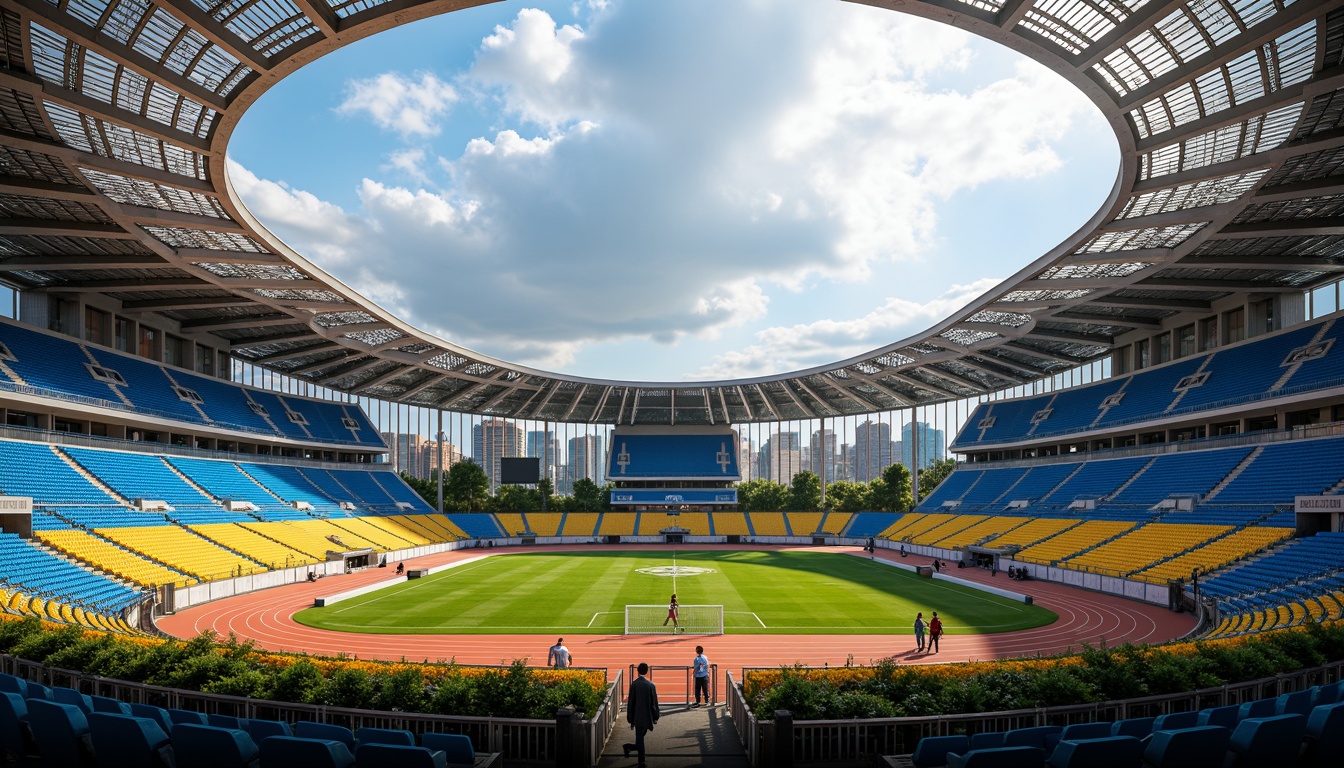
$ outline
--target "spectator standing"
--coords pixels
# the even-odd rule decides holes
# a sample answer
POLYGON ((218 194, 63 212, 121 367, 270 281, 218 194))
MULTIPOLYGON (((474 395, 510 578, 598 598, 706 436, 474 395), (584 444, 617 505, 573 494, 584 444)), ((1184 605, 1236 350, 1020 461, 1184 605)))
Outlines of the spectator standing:
POLYGON ((921 652, 925 651, 925 635, 926 625, 924 621, 922 612, 919 612, 914 623, 914 632, 917 643, 917 651, 921 652))
POLYGON ((937 612, 933 611, 929 626, 929 646, 934 654, 939 652, 939 642, 940 638, 943 633, 943 626, 937 612))
POLYGON ((700 706, 702 692, 706 706, 712 704, 709 693, 709 663, 702 646, 696 646, 696 656, 693 661, 693 672, 695 701, 691 706, 695 708, 700 706))
POLYGON ((548 666, 552 666, 558 669, 564 669, 570 667, 573 662, 572 656, 569 650, 564 644, 563 637, 557 639, 556 644, 550 648, 548 656, 548 666))
POLYGON ((656 687, 646 676, 649 670, 649 664, 642 662, 637 667, 638 677, 631 683, 627 698, 626 709, 627 721, 635 734, 635 742, 623 744, 624 756, 628 758, 633 750, 638 754, 638 767, 643 768, 646 764, 645 736, 647 732, 652 730, 657 723, 660 715, 656 687))

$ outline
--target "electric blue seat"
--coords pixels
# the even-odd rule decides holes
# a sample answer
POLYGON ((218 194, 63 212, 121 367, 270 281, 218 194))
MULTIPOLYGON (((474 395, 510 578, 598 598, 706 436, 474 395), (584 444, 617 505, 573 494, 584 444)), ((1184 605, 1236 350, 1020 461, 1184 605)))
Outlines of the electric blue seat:
POLYGON ((73 689, 61 687, 56 687, 52 689, 53 699, 59 703, 70 704, 79 708, 86 716, 90 714, 94 711, 93 703, 91 697, 73 689))
POLYGON ((1307 718, 1299 714, 1287 714, 1263 718, 1251 718, 1241 721, 1230 737, 1228 749, 1228 759, 1224 764, 1226 768, 1248 768, 1295 762, 1301 748, 1305 734, 1307 718))
POLYGON ((1344 702, 1318 706, 1314 708, 1307 721, 1305 739, 1304 764, 1324 767, 1338 764, 1339 755, 1344 753, 1344 702))
POLYGON ((26 691, 25 698, 30 699, 38 699, 50 701, 54 701, 52 690, 46 686, 31 681, 26 683, 26 691))
MULTIPOLYGON (((947 765, 948 753, 962 754, 971 751, 970 739, 962 734, 954 736, 945 736, 923 737, 918 743, 912 756, 912 761, 916 768, 937 768, 947 765)), ((430 743, 430 736, 438 737, 443 735, 426 733, 422 737, 422 744, 427 747, 435 748, 430 743)), ((451 762, 469 762, 455 757, 450 757, 451 762)), ((469 747, 471 742, 464 735, 457 738, 467 739, 469 747)))
POLYGON ((132 714, 129 704, 109 697, 97 696, 91 696, 92 703, 94 712, 102 712, 116 714, 124 714, 128 715, 132 714))
POLYGON ((998 748, 971 750, 964 754, 948 754, 948 768, 1043 768, 1045 761, 1044 749, 1032 746, 1015 746, 998 748))
POLYGON ((79 707, 30 697, 27 701, 29 722, 44 764, 66 768, 92 768, 96 767, 88 722, 79 707))
POLYGON ((220 714, 207 714, 207 725, 214 727, 241 730, 246 730, 246 719, 220 714))
POLYGON ((1056 746, 1049 759, 1048 764, 1052 768, 1141 768, 1143 752, 1143 746, 1140 740, 1131 736, 1107 736, 1102 738, 1080 739, 1063 739, 1056 746))
POLYGON ((353 732, 349 729, 341 726, 305 721, 300 721, 294 725, 294 733, 296 738, 339 741, 343 743, 352 754, 356 744, 353 732))
POLYGON ((155 720, 165 732, 171 734, 173 723, 167 710, 156 706, 146 704, 132 703, 130 706, 131 714, 138 717, 145 717, 155 720))
POLYGON ((1230 733, 1228 729, 1218 726, 1197 726, 1189 728, 1155 731, 1144 752, 1143 761, 1154 768, 1221 768, 1227 749, 1230 733))
MULTIPOLYGON (((1327 685, 1319 686, 1313 690, 1312 704, 1313 708, 1323 705, 1332 704, 1344 700, 1344 680, 1327 685)), ((4 690, 1 686, 0 690, 4 690)))
POLYGON ((263 741, 260 748, 261 768, 294 768, 299 765, 308 768, 350 768, 354 763, 354 758, 345 744, 341 741, 279 736, 272 736, 263 741))
POLYGON ((215 727, 184 722, 175 724, 172 733, 172 744, 179 764, 196 768, 255 768, 259 762, 259 749, 248 734, 243 730, 215 727))
POLYGON ((1232 729, 1236 727, 1239 721, 1240 705, 1231 705, 1201 710, 1198 714, 1197 726, 1218 726, 1232 729))
POLYGON ((0 692, 5 692, 14 693, 25 698, 27 697, 27 682, 23 679, 16 676, 4 673, 0 673, 0 692))
POLYGON ((1132 718, 1116 721, 1111 724, 1111 736, 1132 736, 1141 740, 1153 733, 1153 726, 1156 718, 1152 717, 1132 718))
POLYGON ((358 761, 358 747, 367 744, 381 744, 411 746, 415 746, 415 737, 412 731, 396 729, 368 728, 360 728, 357 734, 356 751, 356 757, 358 761))
POLYGON ((1062 730, 1061 726, 1037 726, 1037 727, 1014 729, 1005 733, 1003 747, 1007 748, 1016 747, 1032 747, 1041 748, 1047 756, 1058 741, 1062 730))
POLYGON ((1276 699, 1260 699, 1243 703, 1240 708, 1238 714, 1238 721, 1250 718, 1263 718, 1273 716, 1275 713, 1276 699))
POLYGON ((1083 740, 1103 739, 1111 736, 1112 722, 1096 722, 1075 724, 1065 726, 1060 734, 1060 740, 1078 741, 1083 740))
POLYGON ((17 693, 6 691, 0 693, 0 755, 7 755, 15 762, 22 764, 26 755, 36 755, 36 746, 28 720, 28 710, 26 701, 17 693))
POLYGON ((293 733, 288 723, 280 721, 249 719, 246 723, 246 730, 256 743, 260 744, 267 738, 274 736, 292 737, 293 733))
POLYGON ((1309 714, 1312 708, 1311 702, 1313 694, 1312 689, 1280 695, 1276 700, 1275 715, 1292 714, 1299 714, 1305 716, 1309 714))
POLYGON ((95 712, 88 717, 92 743, 100 768, 170 768, 175 765, 174 752, 169 737, 153 719, 117 713, 95 712))
POLYGON ((1192 728, 1198 726, 1198 712, 1191 712, 1171 713, 1156 717, 1152 727, 1152 732, 1192 728))
MULTIPOLYGON (((472 765, 475 761, 476 754, 470 737, 462 734, 428 733, 421 734, 421 745, 431 750, 444 752, 448 763, 472 765)), ((946 753, 937 756, 935 746, 931 745, 931 756, 936 756, 941 761, 935 765, 945 765, 946 753)), ((931 737, 935 739, 946 738, 958 739, 965 743, 965 736, 955 737, 931 737)), ((916 754, 920 750, 917 745, 916 754)))
POLYGON ((206 715, 202 713, 190 710, 176 709, 168 709, 168 714, 171 722, 174 726, 182 723, 205 726, 209 724, 206 715))
POLYGON ((444 753, 418 746, 381 743, 363 743, 357 749, 355 755, 358 768, 446 768, 447 761, 444 753))
POLYGON ((1005 732, 986 732, 974 734, 970 737, 970 741, 969 750, 977 750, 1002 748, 1004 745, 1005 732))

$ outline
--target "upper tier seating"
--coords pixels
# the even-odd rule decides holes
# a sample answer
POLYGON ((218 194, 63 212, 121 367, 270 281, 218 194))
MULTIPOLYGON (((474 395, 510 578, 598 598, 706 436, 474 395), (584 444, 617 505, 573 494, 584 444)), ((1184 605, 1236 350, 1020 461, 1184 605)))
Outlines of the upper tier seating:
POLYGON ((67 463, 48 445, 22 442, 0 441, 0 492, 9 495, 30 496, 38 503, 46 505, 63 505, 104 506, 116 503, 114 499, 97 487, 67 463))
POLYGON ((190 485, 169 468, 161 457, 146 454, 106 451, 82 448, 66 448, 66 452, 77 462, 127 500, 140 498, 164 501, 174 507, 214 507, 214 501, 190 485))
POLYGON ((271 393, 156 363, 150 360, 74 340, 0 318, 0 340, 15 358, 5 363, 18 377, 17 382, 0 372, 0 384, 24 385, 43 390, 52 397, 96 400, 100 407, 143 413, 190 423, 217 426, 249 433, 334 444, 385 447, 375 428, 360 408, 351 405, 271 393), (114 371, 125 381, 125 386, 94 378, 90 364, 114 371), (202 402, 192 404, 173 387, 194 391, 202 402), (306 426, 290 421, 289 412, 300 414, 306 426), (253 404, 264 407, 265 416, 254 411, 253 404))
POLYGON ((978 447, 1081 432, 1091 429, 1136 423, 1178 413, 1186 413, 1281 395, 1344 385, 1344 344, 1334 343, 1344 335, 1344 322, 1336 316, 1119 377, 1054 393, 983 403, 976 408, 953 443, 952 450, 968 450, 978 447), (1294 363, 1290 358, 1294 352, 1311 346, 1316 338, 1330 345, 1323 355, 1294 363), (1177 391, 1178 384, 1194 374, 1207 375, 1201 383, 1177 391), (1119 402, 1106 403, 1115 395, 1119 402))
POLYGON ((1264 446, 1263 450, 1247 468, 1211 499, 1220 504, 1255 503, 1291 503, 1295 495, 1310 495, 1323 493, 1344 480, 1344 438, 1329 439, 1271 444, 1264 446))
POLYGON ((1270 590, 1305 579, 1329 574, 1344 568, 1344 533, 1325 532, 1306 538, 1296 539, 1263 557, 1205 579, 1200 587, 1206 596, 1226 597, 1251 594, 1270 590))
MULTIPOLYGON (((502 531, 492 515, 471 513, 454 513, 447 516, 450 521, 473 538, 491 538, 505 536, 506 532, 502 531)), ((567 532, 563 535, 573 535, 590 536, 594 534, 597 515, 593 515, 593 524, 585 531, 567 532)), ((571 513, 570 518, 577 517, 571 513)))
POLYGON ((724 434, 681 435, 628 435, 618 431, 612 438, 607 477, 615 482, 624 479, 680 479, 735 480, 740 478, 737 459, 737 452, 732 436, 724 434))
POLYGON ((237 465, 231 462, 173 457, 167 457, 167 462, 198 485, 204 488, 217 499, 252 503, 262 510, 289 507, 285 503, 275 497, 240 470, 237 465))

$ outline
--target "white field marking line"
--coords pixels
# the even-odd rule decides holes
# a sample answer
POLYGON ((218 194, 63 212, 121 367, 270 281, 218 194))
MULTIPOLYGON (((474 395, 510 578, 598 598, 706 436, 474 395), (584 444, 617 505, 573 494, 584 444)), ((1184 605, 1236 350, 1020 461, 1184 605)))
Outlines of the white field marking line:
POLYGON ((985 602, 1003 605, 998 600, 1007 601, 1006 607, 1010 608, 1016 612, 1025 612, 1025 607, 1018 607, 1019 603, 1005 598, 991 599, 980 595, 983 594, 989 594, 968 586, 949 583, 944 584, 940 582, 931 580, 931 586, 936 586, 937 588, 949 591, 956 591, 956 586, 974 593, 966 596, 985 602))
MULTIPOLYGON (((430 583, 435 583, 439 580, 443 580, 453 575, 470 571, 485 564, 489 559, 483 559, 479 564, 467 567, 457 568, 445 572, 449 574, 439 579, 420 579, 420 583, 406 588, 396 593, 399 595, 418 587, 430 583)), ((359 602, 360 597, 344 602, 351 603, 342 609, 335 609, 334 613, 341 613, 352 608, 369 605, 392 595, 374 592, 375 597, 359 602)))
POLYGON ((757 613, 750 611, 724 611, 725 615, 749 615, 755 618, 762 628, 769 628, 760 618, 757 613))
POLYGON ((676 579, 677 569, 676 555, 674 550, 673 552, 673 571, 672 569, 673 587, 672 594, 676 595, 677 589, 677 583, 676 579))
POLYGON ((607 611, 609 612, 596 612, 588 624, 586 628, 591 628, 593 624, 599 616, 606 615, 610 615, 624 612, 607 611))

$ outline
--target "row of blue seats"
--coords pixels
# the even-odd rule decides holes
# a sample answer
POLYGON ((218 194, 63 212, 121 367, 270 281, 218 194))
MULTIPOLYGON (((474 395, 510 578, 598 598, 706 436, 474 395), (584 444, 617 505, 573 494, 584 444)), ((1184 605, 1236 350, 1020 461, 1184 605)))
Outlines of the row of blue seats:
POLYGON ((1105 426, 1118 426, 1162 417, 1173 412, 1194 412, 1209 407, 1338 385, 1344 378, 1344 323, 1333 317, 1128 375, 1041 395, 979 404, 952 445, 955 450, 1082 432, 1105 426), (1293 353, 1308 349, 1324 350, 1323 354, 1294 364, 1291 360, 1293 353), (1204 379, 1196 386, 1176 389, 1197 373, 1204 379))
POLYGON ((1212 597, 1226 597, 1248 595, 1273 590, 1302 581, 1329 574, 1344 567, 1344 533, 1322 532, 1309 537, 1296 539, 1263 557, 1205 579, 1201 586, 1204 595, 1212 597))
POLYGON ((171 768, 175 765, 214 768, 393 768, 444 768, 451 766, 490 766, 499 763, 499 755, 477 754, 468 735, 423 733, 418 741, 410 730, 362 728, 356 732, 342 726, 308 721, 288 722, 234 717, 120 701, 60 687, 52 688, 0 673, 0 757, 6 755, 19 764, 39 757, 42 764, 76 768, 171 768))
POLYGON ((922 738, 910 759, 917 768, 963 767, 1000 768, 1133 768, 1258 768, 1262 766, 1337 766, 1344 743, 1344 683, 1338 682, 1268 699, 1161 716, 1059 726, 1042 726, 999 732, 922 738))
POLYGON ((138 591, 107 578, 93 573, 37 548, 16 534, 0 532, 0 563, 5 563, 0 575, 0 584, 12 592, 20 592, 45 599, 57 599, 104 613, 116 613, 136 603, 141 597, 138 591))
POLYGON ((958 511, 971 511, 1002 507, 1013 501, 1028 500, 1034 507, 1061 508, 1080 498, 1103 499, 1118 505, 1151 506, 1173 495, 1205 497, 1222 506, 1249 504, 1289 504, 1295 495, 1322 494, 1344 480, 1344 437, 1267 444, 1231 481, 1212 495, 1213 490, 1250 456, 1253 448, 1244 446, 1147 457, 1107 458, 1082 458, 1077 461, 1034 466, 980 469, 972 465, 959 467, 918 506, 920 511, 935 511, 948 502, 957 502, 958 511))
POLYGON ((726 434, 678 435, 624 434, 619 431, 612 438, 607 476, 613 480, 628 479, 676 479, 707 478, 733 480, 740 478, 736 445, 733 436, 726 434))
MULTIPOLYGON (((0 341, 13 357, 6 364, 29 386, 101 401, 109 407, 124 408, 123 396, 133 404, 129 408, 190 423, 206 424, 304 441, 383 447, 383 440, 369 419, 359 407, 280 394, 168 367, 138 357, 39 331, 7 320, 0 320, 0 341), (112 384, 94 377, 87 365, 94 364, 117 373, 126 384, 112 384), (192 390, 200 397, 199 404, 185 401, 173 387, 192 390), (289 419, 288 413, 300 414, 306 425, 289 419)), ((9 378, 0 372, 0 382, 9 378)))

